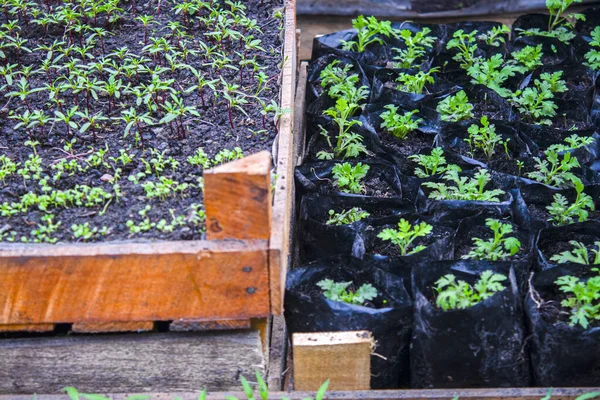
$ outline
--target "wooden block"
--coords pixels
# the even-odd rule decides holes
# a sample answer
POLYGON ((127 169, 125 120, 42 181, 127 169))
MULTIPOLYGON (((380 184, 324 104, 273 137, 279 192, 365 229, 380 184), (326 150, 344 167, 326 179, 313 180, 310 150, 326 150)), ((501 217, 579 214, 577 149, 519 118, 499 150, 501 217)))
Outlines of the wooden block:
POLYGON ((243 375, 251 379, 256 370, 265 375, 265 364, 259 332, 252 330, 241 331, 190 333, 156 333, 109 335, 77 335, 73 336, 0 340, 0 394, 26 394, 41 393, 60 393, 64 386, 73 386, 84 393, 110 393, 177 392, 198 392, 204 388, 211 391, 240 391, 239 375, 243 375))
POLYGON ((171 322, 169 327, 170 331, 177 332, 191 332, 225 330, 248 329, 251 327, 251 323, 249 319, 241 320, 220 320, 212 321, 188 319, 181 319, 171 322))
POLYGON ((293 334, 293 361, 295 390, 315 391, 328 379, 330 379, 329 390, 370 390, 370 367, 371 349, 373 340, 369 331, 348 331, 343 332, 297 333, 293 334))
POLYGON ((4 325, 0 325, 0 332, 52 332, 55 328, 55 324, 51 324, 45 323, 47 324, 18 324, 4 325))
POLYGON ((173 242, 122 244, 117 243, 60 245, 0 245, 0 324, 21 324, 130 321, 134 322, 165 321, 183 318, 211 320, 232 319, 248 319, 254 317, 267 317, 270 311, 269 296, 269 284, 266 241, 237 241, 223 242, 197 241, 193 242, 173 242))
POLYGON ((204 176, 205 188, 204 201, 207 217, 207 238, 211 240, 232 239, 269 239, 271 224, 271 207, 272 201, 270 172, 272 163, 270 153, 266 151, 261 152, 205 171, 204 176))
POLYGON ((283 390, 284 376, 286 370, 286 366, 288 346, 288 334, 284 316, 281 315, 272 317, 269 354, 267 383, 270 391, 278 391, 283 390))
POLYGON ((143 332, 152 331, 154 328, 154 322, 98 322, 100 323, 92 322, 75 322, 72 326, 72 331, 76 333, 92 333, 125 332, 143 332))

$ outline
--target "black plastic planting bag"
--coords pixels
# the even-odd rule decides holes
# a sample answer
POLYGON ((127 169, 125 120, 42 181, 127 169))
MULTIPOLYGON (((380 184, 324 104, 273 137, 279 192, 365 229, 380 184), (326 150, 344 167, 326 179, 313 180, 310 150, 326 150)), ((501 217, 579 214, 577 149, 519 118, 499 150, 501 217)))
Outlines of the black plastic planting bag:
POLYGON ((375 353, 371 358, 371 388, 376 389, 385 389, 409 386, 409 347, 412 324, 412 302, 402 279, 357 260, 342 258, 334 261, 314 263, 302 268, 296 268, 288 274, 286 286, 285 309, 286 318, 290 332, 320 332, 366 330, 371 332, 376 342, 375 353), (331 279, 337 282, 352 282, 358 286, 368 282, 374 286, 381 295, 373 301, 379 308, 348 304, 326 299, 317 285, 322 279, 331 279))
POLYGON ((531 336, 530 341, 533 378, 536 386, 583 387, 589 386, 596 387, 600 384, 600 325, 592 322, 591 326, 586 330, 579 326, 572 327, 568 325, 568 317, 564 317, 559 321, 559 314, 563 311, 559 301, 564 298, 554 282, 561 276, 574 276, 586 279, 592 276, 597 276, 597 272, 591 271, 591 266, 576 264, 565 264, 535 274, 532 280, 532 286, 525 300, 525 310, 531 336))
POLYGON ((303 197, 301 202, 299 215, 301 238, 299 242, 301 258, 304 262, 335 255, 345 255, 359 257, 364 253, 364 242, 367 229, 372 224, 379 224, 394 220, 397 216, 414 212, 414 205, 404 200, 397 198, 384 199, 372 198, 361 198, 345 196, 311 194, 303 197), (346 225, 326 224, 330 217, 329 211, 333 210, 336 214, 356 207, 368 212, 369 216, 359 221, 346 225))
POLYGON ((581 242, 589 248, 594 246, 594 243, 599 241, 600 237, 600 221, 586 221, 588 222, 578 223, 560 227, 552 227, 544 229, 540 231, 536 245, 537 253, 537 266, 538 270, 546 270, 558 266, 557 262, 552 260, 552 257, 565 251, 570 251, 574 248, 568 241, 574 241, 581 242))
POLYGON ((454 263, 434 262, 424 263, 413 269, 413 290, 415 302, 413 336, 411 344, 411 384, 413 388, 514 387, 528 386, 529 382, 528 360, 524 348, 524 333, 522 309, 516 279, 512 269, 507 271, 505 265, 499 266, 486 262, 461 262, 454 263), (509 279, 504 282, 505 289, 489 298, 467 309, 444 311, 433 305, 434 293, 432 287, 439 278, 449 273, 455 275, 458 280, 464 280, 473 285, 479 278, 480 274, 487 270, 505 274, 509 279))
POLYGON ((511 35, 513 48, 517 51, 526 46, 535 46, 542 44, 543 55, 542 62, 545 65, 557 65, 565 62, 571 60, 573 55, 571 43, 565 43, 555 38, 539 36, 527 36, 522 34, 522 31, 530 29, 538 29, 541 31, 548 31, 549 19, 549 15, 545 14, 527 14, 519 17, 513 22, 511 35))
POLYGON ((384 161, 346 161, 353 166, 359 162, 370 167, 363 181, 366 191, 364 194, 352 194, 342 193, 335 183, 332 170, 335 165, 343 162, 324 161, 305 164, 296 168, 295 173, 297 188, 297 193, 301 195, 311 192, 315 192, 323 194, 337 194, 348 196, 361 198, 370 197, 389 198, 402 196, 402 190, 397 168, 391 164, 384 161))

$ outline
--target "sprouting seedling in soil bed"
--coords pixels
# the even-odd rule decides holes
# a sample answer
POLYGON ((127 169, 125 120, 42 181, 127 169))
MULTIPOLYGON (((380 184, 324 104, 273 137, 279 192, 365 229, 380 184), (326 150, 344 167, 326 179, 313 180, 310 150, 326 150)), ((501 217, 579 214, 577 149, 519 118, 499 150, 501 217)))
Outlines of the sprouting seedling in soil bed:
POLYGON ((398 112, 398 107, 391 104, 385 106, 386 111, 381 114, 382 122, 380 127, 397 138, 401 139, 405 139, 409 133, 419 128, 419 124, 423 121, 421 118, 416 119, 412 117, 419 112, 418 110, 408 111, 401 115, 398 112))
POLYGON ((472 66, 476 60, 475 51, 477 50, 476 37, 478 31, 475 30, 469 33, 465 33, 462 29, 454 32, 453 37, 448 43, 446 47, 448 50, 457 49, 457 54, 452 58, 456 61, 460 63, 461 68, 466 70, 472 66))
POLYGON ((483 260, 494 261, 504 261, 517 254, 521 247, 520 241, 515 237, 505 237, 514 231, 512 225, 505 223, 501 223, 500 220, 487 218, 486 224, 494 234, 493 238, 486 240, 478 238, 473 238, 474 248, 466 255, 461 258, 466 259, 483 260))
POLYGON ((592 197, 583 192, 584 186, 580 179, 576 178, 574 181, 575 188, 577 193, 575 201, 570 205, 566 197, 558 193, 554 195, 552 204, 546 208, 551 217, 547 220, 555 226, 561 226, 577 222, 584 222, 588 220, 589 212, 595 210, 595 205, 592 197))
POLYGON ((428 178, 437 174, 441 174, 451 170, 461 172, 462 170, 459 166, 452 164, 447 164, 446 159, 443 154, 443 150, 440 146, 432 150, 430 155, 419 154, 409 156, 409 159, 419 164, 419 167, 416 167, 414 172, 417 177, 422 178, 428 178))
POLYGON ((511 54, 513 58, 518 64, 517 69, 518 67, 519 72, 524 73, 531 71, 533 71, 537 68, 543 65, 542 61, 543 51, 543 45, 541 44, 536 46, 526 46, 522 49, 520 51, 516 51, 511 54))
POLYGON ((478 60, 470 67, 467 70, 468 75, 472 78, 471 82, 474 84, 481 84, 493 90, 503 97, 508 97, 513 93, 509 90, 501 86, 511 77, 515 76, 518 71, 518 67, 511 63, 505 63, 502 54, 495 54, 491 58, 483 60, 478 60))
POLYGON ((584 329, 588 328, 591 322, 600 320, 600 282, 600 276, 591 277, 587 280, 572 276, 561 276, 554 283, 559 287, 560 291, 569 295, 567 298, 561 301, 561 305, 569 310, 570 318, 569 326, 573 327, 579 325, 584 329))
POLYGON ((378 238, 379 238, 385 241, 390 241, 399 248, 402 256, 411 255, 419 252, 425 249, 427 247, 422 244, 411 249, 410 247, 415 240, 420 237, 424 237, 432 233, 433 227, 425 222, 423 222, 411 226, 410 222, 402 218, 398 224, 398 229, 387 228, 378 234, 378 238))
POLYGON ((442 121, 447 122, 458 122, 462 120, 468 119, 473 117, 473 105, 469 101, 466 91, 462 90, 454 95, 451 95, 445 98, 437 104, 436 110, 440 115, 442 121))
POLYGON ((333 167, 332 171, 335 183, 339 187, 342 192, 356 194, 360 194, 364 192, 365 188, 362 182, 366 176, 371 166, 358 162, 354 167, 349 163, 337 164, 333 167))
POLYGON ((506 287, 501 283, 507 280, 507 276, 488 270, 482 273, 479 279, 473 286, 462 280, 457 281, 455 276, 451 274, 447 274, 436 281, 434 289, 437 293, 436 300, 436 305, 444 311, 459 309, 465 309, 473 306, 501 291, 506 287))
POLYGON ((358 305, 362 305, 366 302, 375 299, 378 295, 377 290, 370 284, 363 284, 354 292, 348 290, 346 289, 354 283, 350 282, 335 282, 329 279, 325 279, 318 282, 317 286, 323 290, 323 295, 328 299, 334 301, 338 301, 350 304, 358 305))
MULTIPOLYGON (((362 122, 350 118, 358 108, 358 104, 354 103, 349 103, 345 98, 341 98, 336 101, 336 105, 324 111, 324 114, 332 118, 338 129, 336 141, 334 146, 330 143, 330 139, 326 130, 322 129, 321 134, 325 136, 333 150, 334 155, 338 157, 349 158, 356 157, 363 153, 367 153, 367 150, 363 143, 363 136, 350 132, 350 129, 354 126, 362 126, 362 122)), ((319 158, 333 158, 326 155, 326 153, 321 152, 316 156, 319 158)))
POLYGON ((398 83, 397 90, 410 93, 417 94, 421 94, 424 92, 426 84, 433 84, 435 81, 433 74, 438 72, 440 68, 436 67, 429 70, 428 72, 420 71, 414 75, 402 72, 398 76, 395 80, 396 83, 398 83))
POLYGON ((600 26, 597 26, 591 33, 592 40, 589 44, 591 48, 585 55, 586 62, 585 65, 596 71, 600 69, 600 26))
POLYGON ((359 207, 354 207, 348 210, 343 210, 337 214, 334 210, 329 210, 328 214, 329 217, 326 223, 328 225, 334 225, 338 226, 351 224, 359 221, 370 216, 370 214, 364 210, 359 207))
POLYGON ((546 73, 541 74, 540 79, 534 80, 534 87, 528 87, 523 90, 516 91, 512 96, 511 101, 518 109, 521 114, 531 123, 537 123, 541 125, 552 125, 551 118, 555 117, 558 107, 554 102, 554 94, 567 91, 567 87, 565 81, 561 79, 562 75, 562 71, 558 71, 552 74, 546 73))
POLYGON ((460 177, 457 171, 451 169, 443 175, 442 179, 452 184, 451 185, 441 182, 424 182, 422 185, 434 190, 429 194, 429 198, 436 200, 452 200, 475 201, 500 202, 499 196, 506 194, 503 190, 499 189, 486 190, 485 188, 491 180, 488 170, 480 170, 471 178, 466 176, 460 177))
POLYGON ((510 33, 510 27, 504 25, 494 27, 489 31, 478 36, 477 37, 478 40, 484 41, 487 45, 496 47, 500 47, 502 44, 506 43, 506 39, 510 33))
POLYGON ((575 3, 581 3, 583 0, 546 0, 546 6, 550 14, 550 17, 548 27, 548 32, 554 31, 558 26, 565 25, 571 29, 572 26, 567 18, 573 17, 577 19, 586 19, 580 14, 564 15, 568 8, 575 3))
POLYGON ((487 160, 491 160, 496 152, 496 147, 501 145, 505 153, 510 159, 510 155, 508 151, 508 143, 510 139, 504 140, 501 135, 496 133, 495 125, 489 123, 487 116, 483 116, 480 121, 482 128, 475 124, 471 125, 468 129, 468 138, 464 139, 469 145, 472 154, 474 154, 476 150, 481 150, 484 154, 487 160))
POLYGON ((528 177, 544 184, 559 187, 567 187, 572 186, 574 181, 578 178, 570 171, 575 168, 579 167, 580 165, 576 157, 573 157, 570 152, 564 152, 562 159, 559 158, 559 154, 554 150, 547 150, 545 153, 547 159, 542 159, 538 157, 534 157, 537 171, 532 172, 527 174, 528 177))
POLYGON ((572 247, 572 250, 568 250, 552 256, 550 260, 560 264, 565 263, 574 263, 588 265, 600 265, 600 242, 595 242, 593 245, 597 247, 590 250, 593 256, 593 260, 590 260, 588 249, 585 244, 577 241, 569 241, 569 243, 572 247))
POLYGON ((339 66, 340 62, 339 60, 334 60, 321 71, 319 78, 321 82, 321 86, 324 88, 328 88, 347 83, 353 85, 357 83, 359 78, 357 74, 349 74, 352 69, 352 64, 347 64, 342 67, 339 66))
POLYGON ((16 172, 18 167, 18 164, 14 162, 6 155, 2 154, 0 157, 0 181, 4 184, 6 184, 6 178, 16 172))
POLYGON ((419 62, 426 54, 427 48, 431 48, 437 39, 437 37, 427 35, 432 32, 430 28, 425 27, 420 31, 419 31, 414 34, 408 29, 401 30, 398 34, 399 38, 403 40, 406 47, 405 49, 393 48, 393 50, 398 54, 394 58, 395 61, 394 68, 401 69, 415 68, 420 66, 423 61, 419 62))
POLYGON ((582 137, 576 134, 574 134, 564 139, 564 144, 562 143, 554 144, 548 147, 547 151, 563 152, 573 150, 584 147, 591 144, 597 140, 595 138, 590 136, 586 137, 582 137))
POLYGON ((364 52, 369 45, 376 43, 383 44, 383 40, 377 36, 382 35, 388 37, 393 33, 390 21, 383 21, 379 22, 374 16, 366 17, 361 15, 352 20, 353 26, 357 31, 357 41, 342 41, 342 48, 345 50, 364 52))

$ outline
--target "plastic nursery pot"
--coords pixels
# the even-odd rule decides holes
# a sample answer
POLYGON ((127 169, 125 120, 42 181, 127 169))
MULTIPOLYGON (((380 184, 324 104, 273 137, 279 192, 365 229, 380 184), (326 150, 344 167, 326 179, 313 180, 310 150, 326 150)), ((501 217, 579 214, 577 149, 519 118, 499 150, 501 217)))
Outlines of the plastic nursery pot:
POLYGON ((411 345, 411 384, 413 388, 520 387, 529 385, 528 357, 524 349, 524 334, 523 317, 518 288, 514 273, 507 264, 499 265, 482 261, 474 262, 427 262, 413 268, 414 317, 413 334, 411 345), (473 285, 486 270, 504 274, 509 279, 503 282, 505 289, 469 308, 444 311, 435 305, 435 282, 441 277, 447 274, 453 274, 457 280, 463 280, 473 285))
POLYGON ((335 255, 351 255, 359 258, 363 256, 365 250, 364 242, 367 229, 372 224, 380 224, 388 221, 397 220, 397 216, 414 212, 414 205, 407 201, 396 198, 387 199, 369 198, 362 198, 343 196, 311 194, 303 197, 301 202, 299 215, 300 227, 299 231, 303 233, 300 248, 300 256, 303 262, 312 261, 319 258, 329 257, 335 255), (331 217, 330 210, 339 213, 353 209, 358 208, 370 214, 369 216, 356 222, 340 225, 327 223, 331 217))
POLYGON ((600 241, 600 221, 586 221, 588 222, 576 223, 560 227, 550 227, 541 230, 536 243, 537 257, 537 269, 540 271, 554 268, 561 265, 551 259, 552 257, 566 251, 571 251, 574 247, 568 242, 573 241, 581 242, 588 248, 593 247, 595 242, 600 241))
POLYGON ((357 330, 367 330, 371 332, 376 342, 375 353, 371 358, 371 388, 376 389, 385 389, 409 386, 409 349, 412 324, 412 302, 402 279, 358 260, 341 258, 330 262, 317 262, 301 268, 297 268, 288 273, 285 300, 285 314, 290 332, 323 332, 357 330), (380 294, 368 305, 354 305, 326 299, 317 283, 324 279, 330 279, 336 282, 353 282, 351 289, 355 290, 363 284, 372 284, 380 294))
POLYGON ((555 38, 539 36, 523 36, 521 30, 538 29, 541 31, 548 31, 549 19, 549 15, 545 14, 526 14, 518 17, 513 23, 511 33, 513 50, 518 51, 527 46, 536 46, 542 43, 542 49, 543 53, 542 62, 545 66, 552 65, 557 65, 572 60, 573 56, 571 43, 565 43, 555 38))
POLYGON ((600 381, 600 325, 594 321, 587 330, 580 326, 569 326, 569 317, 561 305, 561 301, 565 299, 565 294, 560 291, 555 282, 560 276, 575 276, 585 280, 593 276, 597 276, 597 272, 590 270, 590 266, 577 264, 564 264, 554 268, 535 273, 531 282, 531 287, 526 297, 525 304, 525 311, 531 336, 530 341, 530 350, 532 365, 532 373, 535 385, 547 387, 596 387, 600 381))
MULTIPOLYGON (((519 200, 515 199, 515 203, 519 203, 525 216, 525 226, 531 226, 531 230, 538 230, 552 226, 555 224, 548 219, 553 218, 546 208, 554 202, 554 196, 558 194, 565 197, 569 205, 575 202, 577 194, 574 188, 560 189, 537 183, 521 187, 519 191, 519 200)), ((585 187, 583 192, 592 198, 595 204, 595 211, 588 210, 588 220, 596 221, 600 221, 600 185, 589 185, 585 187)), ((577 217, 573 217, 573 223, 579 222, 577 217)))
POLYGON ((455 228, 437 223, 430 218, 421 216, 417 214, 396 217, 394 221, 384 221, 384 223, 370 225, 365 238, 365 254, 363 258, 372 262, 380 268, 409 280, 413 266, 425 260, 433 260, 452 259, 454 255, 453 245, 455 232, 455 228), (390 241, 385 241, 377 236, 384 230, 388 228, 397 230, 401 218, 405 219, 413 226, 422 222, 432 225, 432 232, 426 236, 416 238, 409 248, 409 252, 417 246, 427 246, 422 250, 413 254, 402 255, 400 248, 390 241))
MULTIPOLYGON (((335 183, 332 170, 336 164, 340 164, 343 162, 323 161, 318 162, 308 163, 296 168, 295 173, 298 194, 302 195, 306 193, 313 192, 324 194, 338 194, 342 196, 347 196, 361 198, 371 197, 382 198, 400 198, 402 195, 402 189, 397 169, 391 164, 384 161, 362 161, 364 165, 369 165, 369 169, 363 183, 365 190, 362 194, 343 193, 335 183)), ((354 166, 361 161, 345 161, 354 166)))
POLYGON ((420 104, 425 101, 443 96, 449 93, 453 93, 461 89, 454 84, 443 79, 437 74, 432 75, 435 80, 433 84, 426 84, 423 93, 419 94, 405 92, 397 89, 398 84, 395 81, 401 72, 413 75, 419 72, 415 69, 405 70, 379 69, 374 75, 370 103, 394 104, 410 110, 418 109, 420 104))
POLYGON ((499 261, 489 262, 492 264, 501 263, 513 267, 520 291, 524 291, 531 269, 533 252, 532 251, 535 236, 533 231, 527 230, 528 226, 521 227, 513 221, 519 218, 501 219, 493 215, 479 215, 474 217, 466 218, 462 220, 456 232, 454 246, 454 258, 457 260, 462 259, 470 253, 474 248, 474 238, 479 238, 486 241, 494 238, 494 233, 489 227, 485 225, 487 218, 497 219, 503 224, 508 224, 512 226, 513 232, 505 235, 506 238, 511 237, 516 237, 520 242, 521 246, 519 252, 505 261, 499 261))
POLYGON ((595 27, 600 25, 600 7, 590 7, 581 12, 585 17, 585 20, 577 20, 575 27, 577 32, 581 34, 586 36, 590 36, 595 27))
POLYGON ((596 73, 587 67, 580 64, 562 64, 557 66, 545 66, 535 71, 532 75, 531 82, 539 78, 542 73, 554 73, 559 71, 563 72, 562 77, 567 87, 567 91, 554 94, 556 100, 560 100, 564 102, 564 109, 568 110, 579 107, 581 104, 585 105, 585 109, 588 113, 592 104, 595 93, 596 73))
POLYGON ((358 87, 363 86, 370 88, 370 83, 367 76, 358 62, 351 58, 337 56, 330 54, 316 59, 309 64, 307 72, 307 76, 308 82, 306 95, 307 113, 309 117, 320 116, 324 110, 335 105, 335 101, 327 94, 326 89, 322 88, 320 75, 323 70, 333 62, 337 60, 340 62, 335 66, 343 69, 346 65, 352 65, 348 75, 356 74, 359 78, 357 85, 358 87))

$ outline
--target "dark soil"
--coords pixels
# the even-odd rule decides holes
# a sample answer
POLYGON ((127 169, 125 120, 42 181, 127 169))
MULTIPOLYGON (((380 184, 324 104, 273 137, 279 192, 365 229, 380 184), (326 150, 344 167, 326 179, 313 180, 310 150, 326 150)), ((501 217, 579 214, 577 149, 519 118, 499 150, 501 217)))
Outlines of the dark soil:
MULTIPOLYGON (((202 147, 210 159, 224 149, 242 148, 244 155, 271 148, 276 132, 272 114, 264 121, 259 103, 251 98, 243 108, 246 114, 233 110, 234 129, 230 125, 226 104, 223 100, 221 78, 230 83, 238 84, 244 93, 255 94, 258 84, 257 76, 248 67, 241 72, 225 68, 218 70, 206 65, 205 52, 197 46, 202 40, 210 46, 212 40, 203 35, 212 29, 198 22, 181 28, 188 36, 188 48, 199 51, 198 56, 188 56, 187 64, 203 72, 208 80, 215 79, 220 96, 216 100, 208 87, 203 92, 205 107, 198 91, 183 92, 195 83, 195 77, 185 68, 160 73, 161 80, 175 79, 169 87, 181 94, 186 106, 195 106, 200 117, 188 116, 171 124, 163 123, 151 127, 141 124, 142 143, 135 143, 135 125, 127 138, 123 138, 125 123, 116 119, 122 111, 133 107, 141 114, 147 111, 143 104, 137 107, 134 95, 123 93, 111 108, 106 93, 98 90, 99 100, 89 99, 89 114, 101 112, 112 119, 110 124, 102 123, 94 134, 91 129, 69 136, 63 122, 50 123, 44 134, 33 128, 31 139, 41 142, 36 150, 42 161, 42 178, 48 177, 51 189, 66 190, 82 184, 101 188, 113 195, 113 200, 94 207, 51 208, 48 212, 54 215, 53 221, 62 223, 52 237, 60 242, 75 240, 71 225, 88 223, 94 228, 107 227, 107 236, 95 235, 88 240, 160 239, 181 240, 201 239, 205 224, 191 221, 194 203, 202 216, 202 168, 190 165, 186 160, 202 147), (162 175, 177 182, 193 185, 183 193, 162 199, 146 197, 142 183, 159 180, 155 174, 150 174, 137 185, 129 181, 128 177, 146 170, 142 158, 148 161, 153 157, 152 151, 157 151, 180 162, 176 170, 168 168, 162 175), (86 165, 85 158, 100 149, 107 149, 104 166, 88 168, 54 182, 51 177, 57 172, 50 168, 61 159, 74 160, 84 169, 86 165), (184 221, 171 232, 152 229, 144 233, 132 234, 124 222, 131 219, 136 225, 144 220, 138 213, 148 205, 152 207, 147 215, 153 224, 164 218, 169 224, 174 216, 184 216, 184 221), (123 166, 109 157, 119 157, 120 150, 124 150, 134 158, 131 163, 123 166), (116 174, 115 168, 121 168, 119 184, 122 195, 117 201, 111 180, 116 174), (71 150, 65 150, 65 145, 72 140, 76 140, 71 150), (175 133, 178 123, 186 128, 175 133)), ((278 98, 281 57, 280 20, 272 18, 274 9, 283 6, 279 0, 244 0, 248 19, 254 19, 264 34, 241 32, 261 40, 264 51, 246 50, 246 58, 255 57, 269 80, 259 98, 267 103, 278 98)), ((105 55, 125 47, 130 54, 146 56, 148 67, 167 66, 166 58, 154 58, 144 51, 144 30, 140 21, 136 21, 128 1, 120 24, 105 25, 105 18, 99 18, 95 26, 108 28, 112 35, 104 39, 105 55)), ((18 110, 25 111, 25 105, 17 98, 10 98, 1 110, 0 129, 0 147, 11 160, 23 164, 33 151, 23 143, 30 138, 25 130, 14 128, 18 121, 9 118, 18 110)), ((161 16, 156 13, 157 0, 143 1, 137 0, 136 15, 152 15, 156 22, 148 37, 164 37, 175 46, 180 43, 167 26, 172 21, 183 23, 181 14, 176 15, 171 2, 162 2, 161 16)), ((35 239, 31 233, 47 212, 31 208, 31 211, 0 219, 0 233, 16 232, 11 236, 17 240, 23 237, 30 241, 35 239)), ((69 40, 62 27, 53 27, 46 36, 42 28, 20 18, 21 35, 28 40, 26 46, 32 49, 58 41, 69 40)), ((13 203, 28 192, 42 194, 37 183, 14 174, 7 179, 0 192, 0 203, 13 203)), ((32 53, 23 52, 18 60, 15 51, 7 51, 8 63, 38 68, 47 52, 35 49, 32 53)), ((39 92, 27 97, 32 110, 43 110, 51 118, 58 108, 47 100, 48 92, 39 92)), ((222 43, 223 53, 232 59, 230 64, 239 67, 240 56, 235 52, 244 52, 243 41, 232 40, 222 43)), ((60 95, 64 102, 61 108, 65 111, 78 104, 81 112, 88 106, 85 94, 75 95, 69 91, 60 95)), ((151 75, 139 72, 139 77, 120 75, 124 85, 136 86, 150 83, 151 75)), ((45 74, 34 74, 28 79, 32 88, 40 88, 49 81, 45 74)), ((92 51, 96 61, 103 55, 98 41, 92 51)), ((90 76, 106 81, 109 74, 95 71, 90 76)), ((0 89, 3 95, 18 88, 14 85, 0 89)), ((162 109, 153 115, 157 123, 165 114, 162 109)), ((63 71, 51 71, 52 79, 58 78, 63 71)), ((165 93, 157 99, 163 103, 170 98, 165 93)), ((111 56, 118 66, 122 62, 115 56, 111 56)), ((74 43, 79 45, 79 36, 74 34, 74 43)), ((84 124, 78 116, 73 118, 80 125, 84 124)), ((46 3, 36 2, 44 11, 46 3)), ((94 21, 83 19, 92 26, 94 21)))
POLYGON ((401 155, 407 157, 414 154, 419 154, 419 151, 425 148, 433 146, 434 136, 424 134, 419 131, 414 131, 409 133, 407 137, 403 140, 397 138, 392 135, 385 132, 378 133, 382 143, 382 144, 392 149, 401 155))

